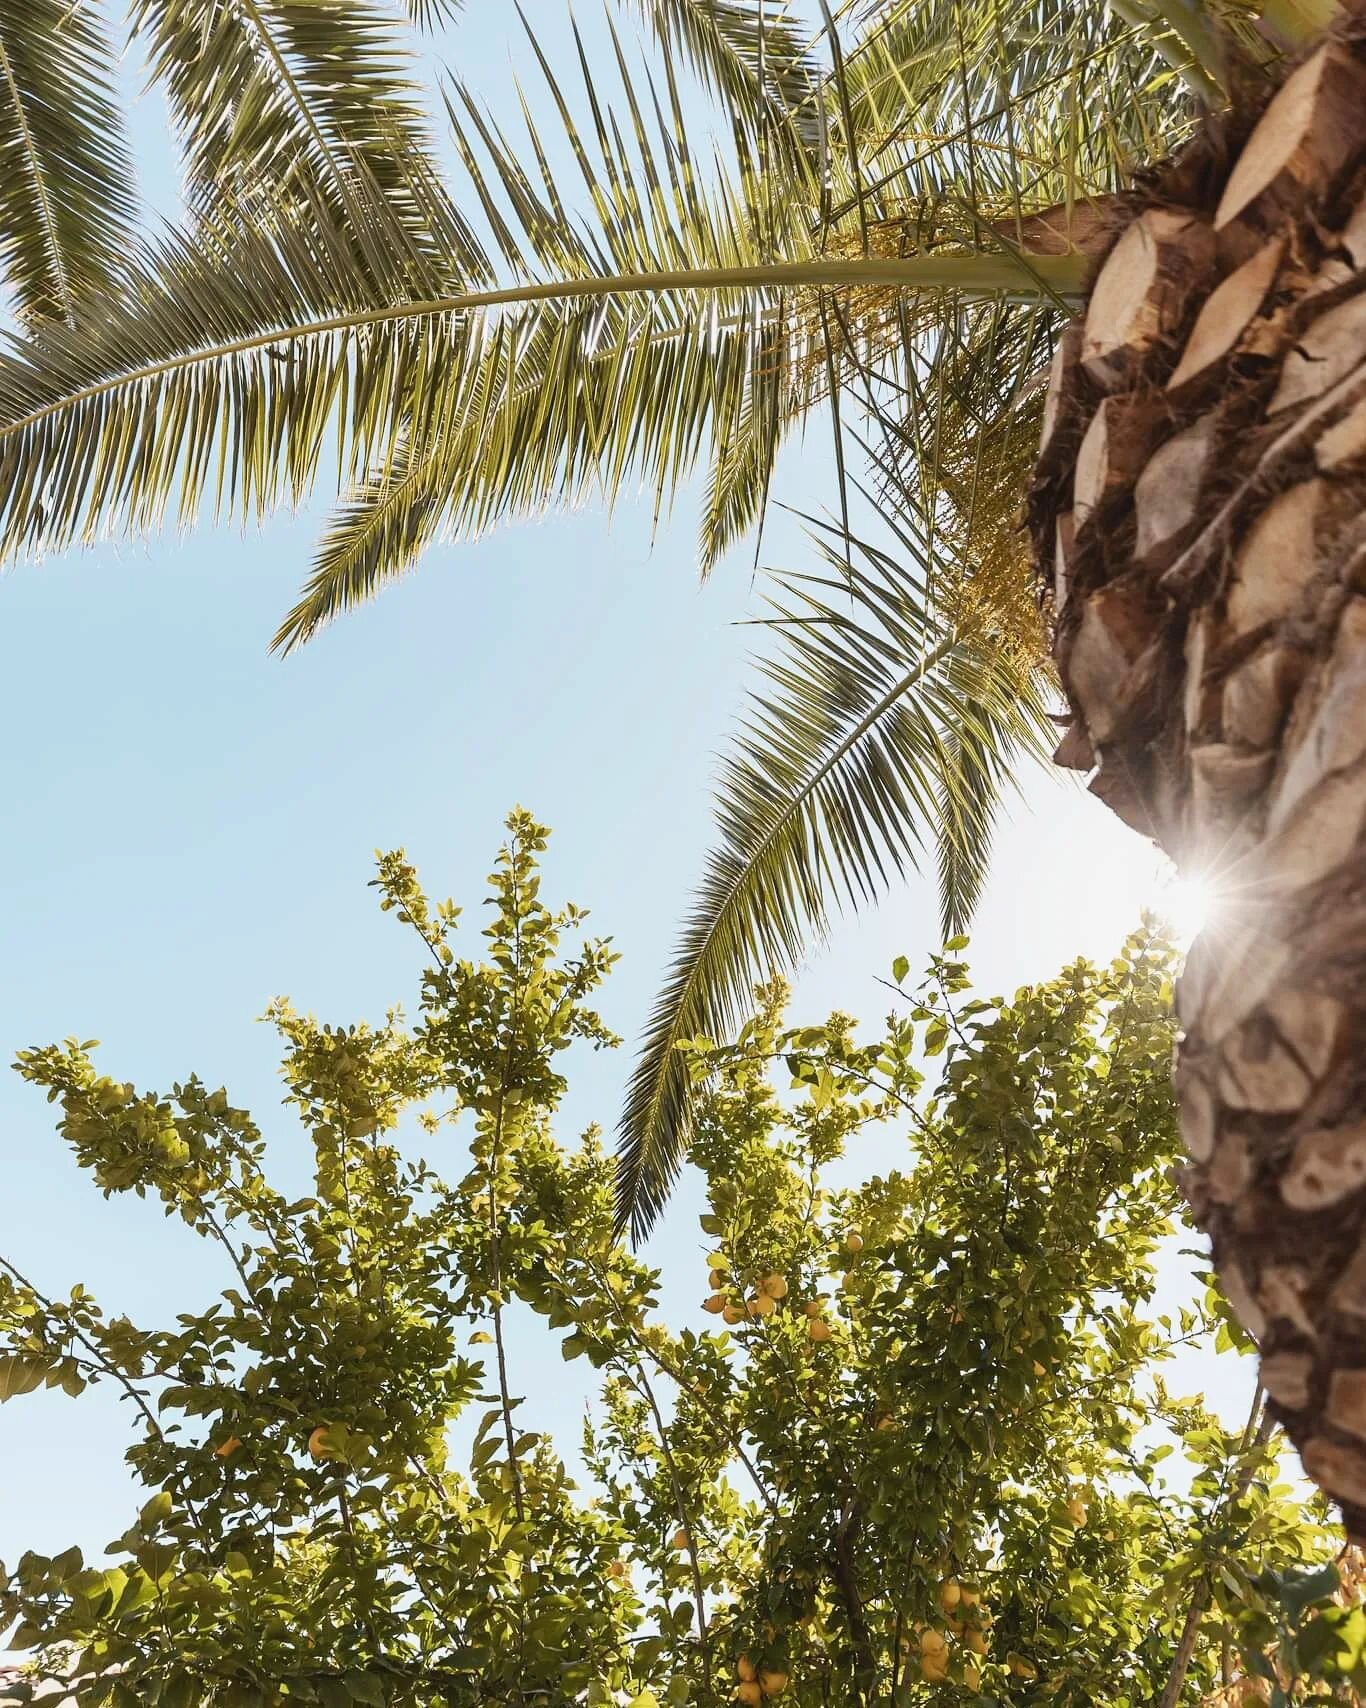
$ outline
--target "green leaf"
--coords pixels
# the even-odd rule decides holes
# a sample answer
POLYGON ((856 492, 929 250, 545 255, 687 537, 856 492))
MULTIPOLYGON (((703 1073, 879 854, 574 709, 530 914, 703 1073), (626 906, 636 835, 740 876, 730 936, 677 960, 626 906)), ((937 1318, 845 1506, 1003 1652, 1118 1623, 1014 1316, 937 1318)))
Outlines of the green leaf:
POLYGON ((46 1360, 35 1356, 20 1354, 0 1354, 0 1403, 15 1397, 31 1393, 44 1383, 49 1367, 46 1360))
POLYGON ((140 1512, 139 1523, 146 1532, 154 1532, 170 1517, 174 1508, 173 1494, 166 1490, 161 1490, 145 1503, 140 1512))
POLYGON ((381 1679, 373 1673, 354 1673, 347 1675, 347 1683, 352 1700, 369 1705, 369 1708, 385 1708, 387 1698, 381 1679))
POLYGON ((709 86, 725 100, 728 111, 755 130, 788 145, 813 150, 819 147, 821 120, 818 93, 824 69, 811 53, 804 31, 794 22, 788 0, 633 0, 637 9, 653 26, 660 40, 687 58, 709 86))
POLYGON ((1341 1577, 1336 1565, 1330 1563, 1315 1571, 1298 1575, 1284 1584, 1281 1595, 1282 1602, 1298 1616, 1314 1602, 1330 1599, 1340 1587, 1341 1577))
POLYGON ((135 218, 134 180, 113 93, 114 59, 98 10, 66 0, 0 0, 0 262, 21 314, 27 318, 71 318, 81 297, 111 288, 135 218))
POLYGON ((892 963, 892 975, 895 982, 899 984, 903 982, 908 975, 910 966, 909 959, 903 955, 898 955, 892 963))
POLYGON ((431 144, 411 80, 414 65, 384 8, 374 0, 248 0, 206 8, 196 0, 131 0, 131 23, 165 92, 186 156, 192 197, 208 207, 226 192, 271 201, 277 210, 294 200, 311 214, 320 199, 336 218, 345 215, 362 174, 419 230, 422 222, 414 186, 431 144))
POLYGON ((756 696, 744 731, 722 774, 717 811, 720 833, 673 964, 651 1016, 619 1126, 619 1220, 641 1236, 659 1214, 688 1143, 692 1088, 676 1043, 698 1032, 721 1038, 735 1025, 757 979, 788 969, 828 930, 832 907, 869 903, 920 862, 927 840, 956 852, 942 905, 951 918, 970 905, 985 862, 994 810, 1015 761, 1047 756, 1045 680, 1028 648, 970 622, 953 623, 936 610, 933 587, 955 571, 927 520, 917 520, 913 493, 903 488, 904 502, 893 526, 897 550, 819 530, 828 573, 779 579, 774 618, 783 651, 761 667, 770 689, 756 696))

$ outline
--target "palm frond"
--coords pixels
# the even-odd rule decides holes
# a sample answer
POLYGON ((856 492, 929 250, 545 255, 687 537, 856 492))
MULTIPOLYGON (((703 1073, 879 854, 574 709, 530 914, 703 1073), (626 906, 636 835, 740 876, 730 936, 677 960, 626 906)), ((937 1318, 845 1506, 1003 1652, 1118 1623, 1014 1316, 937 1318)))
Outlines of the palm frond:
POLYGON ((819 92, 825 69, 810 51, 804 32, 794 20, 791 0, 632 0, 636 9, 652 26, 659 40, 691 65, 736 120, 753 130, 769 130, 779 138, 789 136, 809 150, 819 143, 819 92))
POLYGON ((699 530, 699 564, 705 577, 729 549, 752 528, 766 507, 775 461, 787 428, 810 404, 819 383, 814 373, 791 370, 794 340, 780 302, 771 321, 761 326, 742 392, 736 396, 726 417, 717 416, 720 430, 713 433, 715 447, 699 530))
POLYGON ((322 197, 337 216, 349 206, 356 177, 365 177, 398 205, 415 212, 411 194, 413 165, 427 159, 430 142, 401 25, 377 0, 130 0, 130 19, 135 34, 144 35, 151 72, 163 85, 185 153, 190 181, 200 200, 211 202, 225 190, 241 200, 251 193, 264 205, 283 194, 322 197))
POLYGON ((426 32, 434 32, 443 25, 454 22, 463 7, 463 0, 405 0, 408 16, 415 27, 426 32))
MULTIPOLYGON (((113 526, 154 526, 175 494, 184 518, 205 498, 245 514, 305 489, 329 441, 349 490, 303 599, 279 637, 288 645, 410 564, 425 543, 446 533, 468 538, 505 517, 645 483, 660 507, 702 461, 712 467, 701 538, 704 568, 761 513, 777 445, 808 408, 871 370, 938 348, 967 294, 1045 301, 1080 282, 1077 258, 1047 253, 1017 262, 1001 219, 1015 210, 1018 239, 1045 188, 1055 202, 1072 166, 1024 176, 1017 144, 1035 76, 1054 121, 1050 78, 1078 94, 1059 0, 1042 0, 1027 55, 1008 61, 1011 119, 990 119, 981 90, 948 90, 954 56, 989 82, 992 0, 962 0, 968 42, 921 44, 934 75, 906 70, 934 134, 909 129, 910 97, 885 135, 860 43, 839 57, 839 98, 818 88, 823 163, 763 164, 763 139, 738 126, 731 151, 703 159, 689 139, 676 73, 677 41, 694 54, 702 15, 758 18, 753 6, 663 8, 659 77, 633 71, 613 38, 622 98, 611 106, 580 42, 582 124, 572 116, 570 94, 529 35, 560 135, 548 138, 527 115, 525 144, 516 148, 466 90, 454 89, 447 108, 493 261, 451 208, 420 153, 371 199, 395 125, 407 122, 402 73, 364 0, 329 60, 320 27, 341 0, 135 0, 186 110, 201 100, 219 115, 192 138, 201 180, 232 179, 269 153, 294 187, 258 230, 222 188, 201 236, 166 243, 76 336, 41 336, 0 365, 0 554, 57 546, 113 526), (244 59, 245 21, 273 20, 272 46, 244 59), (227 120, 220 94, 241 75, 248 93, 227 120), (579 185, 573 194, 549 164, 567 150, 579 185), (877 122, 863 135, 860 100, 877 122), (987 172, 993 148, 1011 163, 987 172)), ((734 53, 768 49, 773 10, 734 53)), ((1149 118, 1161 100, 1142 84, 1149 118)))
POLYGON ((475 538, 500 521, 597 496, 610 504, 626 482, 648 474, 660 503, 698 456, 707 433, 724 438, 726 422, 742 413, 765 313, 763 295, 747 301, 737 295, 726 321, 718 325, 711 301, 654 297, 539 305, 527 314, 470 330, 460 371, 449 375, 419 437, 346 494, 328 529, 303 594, 275 639, 286 651, 411 567, 421 549, 441 538, 475 538))
POLYGON ((849 173, 831 192, 831 215, 837 219, 863 203, 869 218, 890 216, 898 204, 939 198, 957 204, 966 217, 996 220, 1053 204, 1068 206, 1119 189, 1135 166, 1152 157, 1156 138, 1164 150, 1176 146, 1198 118, 1199 107, 1166 64, 1151 31, 1127 23, 1105 5, 1069 0, 1038 0, 1022 8, 1002 8, 996 0, 965 0, 940 8, 899 0, 881 13, 845 53, 839 81, 840 100, 832 115, 831 161, 837 169, 850 148, 847 132, 853 132, 858 181, 849 173))
MULTIPOLYGON (((409 433, 400 465, 372 470, 342 499, 304 592, 275 639, 286 650, 411 567, 419 551, 438 538, 472 539, 500 520, 594 497, 610 505, 625 486, 644 482, 660 507, 704 456, 711 466, 700 531, 700 563, 704 572, 754 523, 766 499, 774 458, 788 427, 828 390, 831 372, 828 316, 812 307, 826 292, 717 289, 705 296, 681 297, 660 289, 626 299, 534 306, 469 340, 467 366, 450 373, 423 429, 409 433)), ((681 266, 755 267, 775 251, 795 261, 813 255, 809 203, 786 194, 775 217, 746 166, 733 179, 694 156, 667 47, 662 56, 664 87, 633 73, 617 45, 624 114, 619 123, 583 62, 589 125, 576 123, 565 87, 529 35, 561 132, 551 139, 524 113, 526 143, 519 150, 461 85, 448 94, 449 121, 478 207, 507 270, 528 283, 617 275, 662 279, 681 266), (558 146, 572 158, 594 217, 575 221, 571 194, 547 164, 558 146)), ((903 211, 867 263, 907 261, 937 246, 945 256, 981 248, 982 233, 948 225, 928 211, 913 239, 903 211)), ((898 324, 932 325, 943 309, 905 295, 906 276, 880 294, 898 302, 898 324)), ((843 256, 849 278, 865 260, 857 252, 843 256)))
POLYGON ((1045 753, 1044 680, 1030 651, 972 621, 945 620, 930 594, 937 573, 912 493, 886 547, 825 531, 826 576, 783 578, 773 604, 782 650, 760 666, 765 680, 719 781, 718 836, 670 973, 650 1020, 619 1128, 619 1214, 639 1236, 649 1229, 666 1198, 689 1139, 689 1079, 678 1044, 696 1035, 723 1037, 749 1002, 754 980, 797 963, 809 941, 825 932, 832 908, 869 902, 933 851, 946 884, 945 918, 957 920, 968 911, 980 881, 996 800, 1021 753, 1045 753))
MULTIPOLYGON (((627 304, 678 304, 686 334, 671 345, 631 336, 601 366, 612 377, 631 354, 663 347, 687 396, 714 352, 707 335, 719 315, 745 316, 772 289, 872 278, 902 282, 911 291, 991 294, 1026 283, 1008 257, 967 254, 923 257, 894 265, 867 262, 728 265, 570 278, 443 296, 412 294, 422 275, 421 252, 404 253, 391 223, 368 230, 354 208, 344 230, 327 224, 321 206, 309 218, 260 230, 238 223, 165 238, 130 275, 129 290, 75 328, 47 324, 0 362, 0 557, 63 546, 112 528, 153 528, 176 496, 183 522, 211 495, 220 513, 260 514, 282 498, 301 500, 315 478, 330 434, 343 478, 359 479, 365 467, 387 472, 401 448, 418 449, 450 396, 461 397, 489 347, 485 310, 575 304, 575 314, 551 316, 550 344, 577 346, 601 325, 631 325, 627 304)), ((579 442, 582 386, 560 397, 513 388, 537 433, 548 420, 551 445, 579 442)), ((660 480, 670 486, 695 457, 700 424, 664 410, 652 452, 660 480)), ((474 496, 480 506, 520 487, 504 472, 493 492, 481 473, 474 496)), ((515 318, 496 322, 502 343, 513 350, 528 324, 515 318)), ((527 472, 524 444, 507 445, 513 477, 527 472)), ((1064 260, 1052 277, 1078 283, 1081 273, 1064 260)), ((618 456, 632 454, 630 437, 615 441, 618 456)))
POLYGON ((258 515, 284 497, 302 499, 330 447, 346 469, 382 459, 399 438, 404 418, 434 373, 459 360, 469 321, 458 299, 424 298, 424 258, 378 203, 367 215, 357 202, 343 230, 318 202, 306 218, 274 218, 266 229, 225 215, 148 244, 127 266, 123 291, 85 305, 75 324, 42 323, 0 360, 0 553, 60 548, 111 527, 141 530, 156 526, 171 506, 188 522, 207 495, 221 512, 258 515))
POLYGON ((112 86, 114 61, 94 8, 64 0, 0 0, 0 269, 23 318, 69 318, 80 295, 110 286, 125 235, 135 215, 131 170, 112 86))

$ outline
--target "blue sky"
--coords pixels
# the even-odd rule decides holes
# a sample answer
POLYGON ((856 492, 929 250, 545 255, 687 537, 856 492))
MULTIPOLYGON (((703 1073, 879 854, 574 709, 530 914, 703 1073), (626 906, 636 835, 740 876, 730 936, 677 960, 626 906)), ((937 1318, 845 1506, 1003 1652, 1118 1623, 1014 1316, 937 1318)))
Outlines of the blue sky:
MULTIPOLYGON (((253 1020, 276 993, 335 1021, 375 1016, 416 989, 413 949, 366 888, 374 848, 404 843, 434 890, 474 907, 508 807, 521 802, 554 827, 546 890, 588 906, 624 955, 602 1006, 628 1048, 576 1061, 565 1129, 614 1123, 632 1051, 709 839, 709 797, 716 756, 741 706, 756 631, 736 624, 756 607, 747 550, 699 587, 692 552, 695 506, 686 492, 652 544, 648 505, 623 504, 611 520, 594 507, 430 552, 419 572, 285 662, 267 656, 266 643, 304 576, 323 505, 248 533, 223 528, 98 548, 15 570, 0 581, 0 694, 4 694, 6 833, 0 840, 0 1056, 71 1033, 101 1039, 106 1070, 153 1088, 195 1071, 255 1110, 286 1172, 308 1160, 279 1102, 273 1035, 253 1020)), ((111 1311, 160 1322, 224 1284, 215 1256, 145 1203, 103 1200, 69 1161, 41 1096, 0 1073, 0 1246, 36 1283, 56 1292, 82 1279, 111 1311)), ((1076 788, 1037 773, 1003 834, 973 947, 982 984, 996 991, 1048 976, 1076 953, 1109 954, 1159 885, 1157 857, 1076 788)), ((129 1519, 125 1421, 112 1397, 39 1395, 0 1409, 0 1558, 111 1539, 129 1519)), ((800 1009, 880 1013, 876 978, 899 951, 917 961, 935 945, 933 891, 915 880, 812 957, 797 980, 800 1009)), ((553 1346, 529 1333, 513 1347, 513 1375, 538 1423, 574 1440, 584 1392, 553 1346)), ((502 7, 473 6, 448 45, 452 59, 495 106, 508 95, 514 50, 502 7)), ((653 1247, 673 1320, 695 1311, 700 1279, 696 1189, 686 1184, 653 1247)), ((785 461, 778 493, 808 508, 831 496, 828 445, 816 434, 785 461)), ((176 182, 158 105, 139 102, 137 137, 150 199, 167 206, 176 182)), ((777 513, 766 536, 764 563, 796 568, 811 559, 796 521, 777 513)), ((563 44, 560 0, 532 0, 532 19, 563 44)), ((1231 1413, 1244 1407, 1249 1371, 1214 1376, 1231 1413)))

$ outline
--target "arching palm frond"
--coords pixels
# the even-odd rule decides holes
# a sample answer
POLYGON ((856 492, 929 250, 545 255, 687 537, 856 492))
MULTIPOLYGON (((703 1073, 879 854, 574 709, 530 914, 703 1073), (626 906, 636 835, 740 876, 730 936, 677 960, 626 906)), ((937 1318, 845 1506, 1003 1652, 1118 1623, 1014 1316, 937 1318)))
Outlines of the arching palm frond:
POLYGON ((892 536, 885 547, 827 531, 823 543, 828 575, 781 578, 773 603, 781 651, 759 665, 765 680, 721 775, 717 811, 719 843, 710 858, 668 980, 653 1011, 620 1126, 619 1213, 638 1235, 647 1231, 664 1203, 689 1139, 689 1080, 679 1043, 698 1035, 723 1036, 751 999, 751 984, 772 970, 790 968, 827 925, 832 907, 863 905, 884 893, 895 878, 931 858, 950 887, 943 898, 946 921, 962 919, 976 896, 999 794, 1022 754, 1045 753, 1044 679, 1032 654, 968 617, 947 618, 935 608, 931 587, 939 572, 912 493, 905 512, 887 517, 892 536))
MULTIPOLYGON (((303 595, 274 643, 286 650, 408 568, 424 545, 441 536, 474 537, 500 520, 595 495, 611 503, 625 482, 650 481, 660 506, 708 447, 738 441, 756 388, 776 397, 773 376, 773 292, 719 286, 705 295, 655 291, 538 301, 500 316, 472 335, 463 367, 450 372, 424 422, 409 433, 398 463, 372 471, 342 499, 303 595)), ((553 105, 595 217, 576 221, 571 196, 550 171, 548 141, 527 112, 525 152, 520 154, 468 90, 455 84, 447 100, 451 126, 477 204, 510 277, 528 286, 611 277, 649 280, 683 269, 755 267, 763 255, 752 206, 723 178, 711 192, 691 149, 667 50, 663 92, 647 78, 638 93, 618 44, 626 107, 625 130, 602 103, 583 64, 589 128, 574 121, 566 92, 530 36, 553 105)), ((780 252, 795 261, 810 253, 801 226, 783 233, 780 252)), ((803 406, 796 394, 781 399, 787 413, 803 406)))
POLYGON ((0 0, 0 271, 22 318, 68 318, 81 294, 109 288, 136 207, 129 188, 132 176, 113 90, 113 57, 93 8, 64 0, 0 0))
MULTIPOLYGON (((812 307, 812 289, 735 288, 721 280, 706 294, 660 290, 531 304, 469 339, 465 366, 448 374, 424 422, 409 433, 398 461, 373 470, 342 499, 303 595, 275 639, 286 650, 409 568, 422 548, 441 537, 472 538, 501 520, 594 496, 611 503, 625 484, 647 484, 659 508, 703 457, 712 462, 699 549, 704 571, 756 521, 784 433, 828 387, 828 324, 812 307)), ((542 59, 545 82, 594 218, 575 222, 571 193, 549 171, 550 142, 528 116, 525 148, 519 152, 461 86, 448 101, 452 127, 478 205, 511 277, 530 286, 603 277, 663 281, 679 268, 757 269, 776 252, 788 266, 815 260, 806 193, 755 200, 753 173, 706 172, 692 151, 667 51, 662 91, 646 76, 638 90, 623 54, 618 59, 625 110, 620 124, 583 68, 590 124, 576 123, 562 82, 542 59)), ((918 328, 942 313, 934 301, 906 295, 917 250, 899 237, 889 263, 910 269, 899 280, 900 315, 918 328)), ((937 233, 946 263, 975 251, 977 232, 937 233)), ((1038 288, 1027 267, 1014 267, 997 242, 994 263, 1028 293, 1038 288)), ((843 264, 852 278, 864 261, 852 255, 843 264)))
MULTIPOLYGON (((381 208, 370 225, 356 204, 343 228, 330 224, 320 204, 309 218, 260 228, 229 219, 165 239, 130 269, 128 289, 83 326, 42 325, 25 345, 0 358, 0 557, 57 548, 118 528, 155 528, 175 498, 180 519, 190 521, 207 493, 221 512, 258 515, 282 498, 302 499, 331 443, 344 479, 377 468, 386 480, 397 455, 425 447, 422 436, 443 419, 447 399, 461 400, 488 349, 486 310, 579 304, 570 338, 585 326, 583 303, 607 304, 603 326, 632 327, 622 303, 666 304, 681 318, 674 375, 682 382, 706 362, 715 317, 745 313, 770 290, 848 277, 898 283, 929 298, 943 291, 993 296, 1010 287, 1036 288, 1009 255, 933 255, 896 263, 746 265, 721 249, 710 265, 568 278, 480 291, 424 294, 423 250, 403 248, 400 231, 381 208)), ((669 480, 690 464, 696 447, 666 430, 658 448, 669 480)), ((1065 257, 1049 273, 1053 287, 1075 288, 1082 270, 1065 257)), ((555 397, 536 398, 536 409, 557 410, 555 397)), ((551 341, 564 342, 561 317, 551 341)), ((630 348, 651 348, 631 333, 630 348)))
POLYGON ((303 594, 273 644, 286 651, 408 569, 424 547, 442 538, 472 538, 513 515, 539 515, 547 506, 599 495, 610 502, 626 480, 648 474, 661 504, 697 456, 707 434, 723 437, 727 421, 740 419, 762 345, 763 300, 737 295, 725 324, 712 324, 712 304, 683 297, 557 303, 470 330, 461 371, 449 377, 419 436, 344 497, 325 534, 303 594))
POLYGON ((307 493, 326 450, 339 450, 345 468, 386 456, 430 374, 460 360, 470 321, 459 300, 424 296, 424 256, 378 202, 367 209, 357 201, 343 230, 317 202, 306 219, 275 218, 265 229, 232 217, 230 209, 144 247, 126 269, 126 288, 71 326, 45 322, 0 358, 0 552, 58 549, 110 529, 153 529, 173 506, 183 522, 193 518, 207 493, 220 511, 254 516, 307 493))
POLYGON ((414 163, 427 159, 430 141, 401 24, 379 0, 131 0, 129 11, 134 33, 143 37, 153 74, 163 85, 185 153, 190 186, 198 201, 212 204, 225 190, 240 200, 251 194, 263 207, 283 195, 323 198, 337 217, 349 206, 356 177, 365 177, 389 197, 391 206, 416 214, 410 194, 414 163))
MULTIPOLYGON (((153 263, 128 299, 96 314, 83 341, 28 353, 0 371, 0 467, 37 458, 1 497, 0 553, 58 545, 136 516, 154 522, 183 460, 182 516, 222 471, 224 501, 249 509, 316 466, 313 446, 324 422, 341 437, 343 474, 356 473, 303 598, 279 638, 288 645, 409 566, 422 544, 445 533, 469 536, 505 517, 644 481, 661 505, 701 461, 711 465, 700 552, 704 569, 758 518, 782 437, 810 406, 895 345, 930 337, 965 291, 1047 297, 1077 287, 1086 267, 1051 234, 1042 254, 1012 262, 1035 214, 1004 167, 988 180, 982 160, 1019 153, 1010 129, 963 131, 947 93, 933 134, 832 140, 817 164, 790 150, 760 173, 761 141, 737 129, 731 154, 703 160, 689 143, 666 29, 659 86, 615 48, 622 98, 614 110, 580 45, 587 124, 576 123, 561 81, 540 62, 560 133, 553 149, 532 122, 520 149, 458 88, 448 106, 478 215, 492 236, 492 260, 450 208, 423 155, 402 152, 402 189, 378 185, 385 219, 397 224, 409 277, 374 288, 364 255, 341 292, 344 320, 235 317, 231 337, 195 325, 195 297, 173 302, 153 263), (290 397, 277 436, 253 447, 248 465, 185 435, 228 413, 246 424, 290 397), (442 357, 427 368, 408 360, 418 322, 442 357), (548 164, 567 145, 579 182, 575 196, 548 164), (867 169, 887 144, 899 164, 875 190, 867 169), (406 385, 380 395, 393 350, 402 347, 406 385), (126 395, 140 413, 133 435, 115 421, 126 395), (309 436, 303 448, 289 442, 294 422, 309 436), (141 410, 152 393, 176 407, 141 410)), ((373 245, 365 199, 386 167, 385 90, 367 104, 365 82, 330 74, 298 0, 212 0, 211 54, 194 52, 188 0, 136 0, 142 22, 166 40, 166 76, 220 112, 195 139, 204 175, 232 175, 290 131, 298 177, 279 205, 295 223, 280 244, 306 298, 332 302, 337 279, 308 280, 317 259, 299 234, 318 208, 324 272, 338 273, 337 233, 373 245), (242 71, 253 93, 226 129, 216 77, 230 78, 243 42, 222 21, 232 16, 284 20, 296 34, 242 71), (334 183, 328 164, 350 149, 374 155, 375 168, 334 183)), ((1066 145, 1030 184, 1055 199, 1072 182, 1066 145)), ((1045 85, 1073 63, 1067 33, 1031 67, 1045 85)), ((820 91, 822 134, 855 111, 843 91, 820 91)), ((272 240, 247 236, 241 271, 254 281, 272 240)), ((345 51, 369 41, 369 0, 361 0, 345 51)), ((213 263, 235 269, 232 242, 213 239, 213 263)), ((1016 84, 1012 110, 1023 115, 1038 92, 1016 84)), ((857 44, 840 60, 846 78, 862 60, 857 44)), ((981 91, 969 88, 959 108, 981 105, 981 91)), ((990 0, 962 0, 974 20, 990 0)), ((205 264, 189 268, 211 296, 205 264)), ((169 262, 178 288, 188 261, 169 262)), ((1140 90, 1150 117, 1161 97, 1140 90)))

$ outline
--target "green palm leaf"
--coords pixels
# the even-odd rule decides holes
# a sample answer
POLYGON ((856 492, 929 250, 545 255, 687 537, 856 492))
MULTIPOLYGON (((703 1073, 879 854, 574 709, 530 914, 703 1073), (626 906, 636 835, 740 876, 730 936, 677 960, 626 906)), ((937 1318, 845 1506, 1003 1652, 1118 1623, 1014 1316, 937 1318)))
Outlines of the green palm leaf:
MULTIPOLYGON (((164 239, 129 276, 129 289, 83 326, 43 325, 27 344, 0 358, 0 556, 64 546, 112 527, 142 530, 158 524, 174 500, 185 522, 210 495, 220 513, 260 514, 283 498, 299 501, 310 488, 329 443, 346 477, 377 467, 386 479, 396 457, 432 426, 490 347, 483 310, 554 303, 681 303, 688 335, 678 338, 675 372, 685 376, 710 358, 704 336, 720 309, 738 312, 769 289, 866 279, 918 291, 986 294, 1036 287, 1009 255, 950 254, 887 262, 731 264, 563 279, 447 295, 424 295, 423 253, 403 250, 399 232, 379 213, 371 227, 354 205, 345 229, 330 225, 318 204, 308 219, 255 229, 238 221, 164 239)), ((689 464, 693 448, 665 416, 653 451, 668 480, 689 464)), ((554 417, 553 443, 577 400, 540 396, 527 404, 537 418, 554 417)), ((1047 269, 1054 286, 1076 287, 1083 269, 1065 256, 1047 269)), ((577 337, 583 320, 553 319, 552 345, 577 337)))
MULTIPOLYGON (((827 390, 844 353, 832 365, 828 315, 820 291, 738 291, 720 284, 708 298, 684 299, 661 290, 617 302, 543 304, 500 321, 496 334, 470 338, 465 369, 452 371, 423 428, 407 434, 401 456, 369 472, 346 495, 328 530, 303 595, 274 642, 286 650, 411 567, 422 549, 438 538, 470 539, 502 520, 596 497, 610 504, 625 485, 649 484, 658 508, 704 456, 711 464, 698 551, 704 572, 754 524, 767 497, 774 457, 789 427, 827 390)), ((679 266, 755 267, 767 256, 816 259, 818 195, 800 161, 762 175, 742 136, 733 174, 697 159, 690 144, 667 40, 662 57, 664 88, 633 74, 617 44, 624 118, 605 108, 580 46, 590 125, 575 122, 566 89, 530 37, 562 135, 549 140, 525 113, 526 144, 519 150, 459 84, 447 99, 451 123, 475 201, 510 276, 528 283, 585 280, 612 272, 660 278, 679 266), (549 169, 553 140, 568 148, 593 217, 576 222, 571 191, 549 169)), ((977 229, 937 198, 923 210, 902 204, 879 224, 875 257, 909 261, 926 247, 1002 250, 1003 238, 977 229)), ((897 335, 935 323, 943 309, 893 290, 897 335)), ((845 248, 846 271, 831 257, 832 279, 853 279, 863 258, 845 248)))
POLYGON ((819 142, 820 113, 818 103, 823 70, 792 18, 793 8, 788 0, 631 0, 638 12, 652 25, 658 40, 693 67, 739 122, 793 139, 809 150, 819 142))
POLYGON ((250 195, 264 205, 284 192, 322 197, 337 215, 349 205, 356 176, 364 176, 412 214, 412 163, 425 159, 430 145, 409 53, 397 20, 378 0, 130 0, 130 19, 135 33, 144 37, 152 71, 164 87, 183 146, 192 189, 209 202, 226 189, 240 200, 250 195))
POLYGON ((719 782, 718 836, 667 982, 652 1014, 621 1122, 618 1183, 621 1218, 642 1235, 659 1214, 685 1150, 689 1128, 689 1080, 678 1044, 696 1035, 723 1036, 749 1003, 755 979, 795 965, 812 936, 825 932, 832 907, 864 905, 933 850, 944 882, 944 918, 955 923, 969 911, 980 883, 995 805, 1019 755, 1045 753, 1044 682, 1030 656, 971 621, 949 622, 935 609, 930 587, 939 572, 911 493, 905 513, 894 519, 890 549, 830 532, 823 548, 829 576, 782 579, 774 604, 782 650, 760 666, 765 679, 719 782))
POLYGON ((700 335, 712 316, 711 304, 661 296, 551 305, 470 332, 460 373, 451 376, 419 439, 349 492, 331 521, 303 596, 286 619, 273 644, 289 649, 411 567, 421 550, 438 538, 475 538, 498 521, 595 496, 611 502, 624 484, 648 471, 660 502, 696 458, 706 433, 721 437, 727 420, 740 415, 760 344, 764 297, 736 296, 731 315, 705 342, 700 335))
POLYGON ((408 15, 415 27, 428 32, 434 31, 443 25, 453 22, 463 6, 463 0, 406 0, 408 15))
POLYGON ((80 295, 109 287, 124 238, 136 208, 128 188, 132 175, 112 90, 113 58, 94 9, 65 0, 0 0, 0 268, 22 316, 69 318, 80 295))
POLYGON ((438 364, 458 361, 468 319, 450 299, 424 297, 424 258, 378 203, 367 214, 358 201, 344 230, 331 223, 321 203, 295 222, 277 216, 265 230, 224 215, 148 246, 127 266, 125 290, 90 308, 73 326, 41 323, 26 342, 0 357, 0 541, 3 552, 59 547, 115 526, 141 530, 156 525, 174 504, 182 520, 191 520, 207 493, 221 511, 255 514, 307 492, 327 448, 340 444, 343 459, 372 459, 392 443, 408 401, 438 364))

